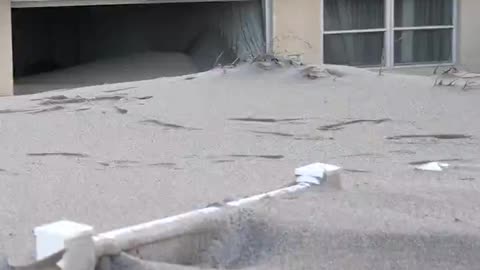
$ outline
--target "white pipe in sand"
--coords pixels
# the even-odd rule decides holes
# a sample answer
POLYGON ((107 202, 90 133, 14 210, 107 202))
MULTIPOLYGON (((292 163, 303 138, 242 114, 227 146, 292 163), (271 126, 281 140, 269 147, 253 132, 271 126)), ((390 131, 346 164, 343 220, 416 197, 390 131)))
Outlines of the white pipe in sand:
POLYGON ((295 174, 297 178, 297 184, 291 186, 260 194, 234 201, 228 202, 221 206, 212 206, 178 215, 104 233, 92 237, 92 230, 91 226, 62 221, 35 228, 37 244, 37 254, 47 256, 62 249, 67 249, 64 258, 60 264, 64 269, 94 270, 96 258, 106 255, 113 255, 123 251, 130 250, 189 232, 200 227, 205 223, 205 219, 214 217, 228 207, 237 207, 260 201, 265 198, 274 197, 300 192, 317 185, 325 185, 341 188, 339 173, 341 168, 336 166, 318 163, 295 169, 295 174))

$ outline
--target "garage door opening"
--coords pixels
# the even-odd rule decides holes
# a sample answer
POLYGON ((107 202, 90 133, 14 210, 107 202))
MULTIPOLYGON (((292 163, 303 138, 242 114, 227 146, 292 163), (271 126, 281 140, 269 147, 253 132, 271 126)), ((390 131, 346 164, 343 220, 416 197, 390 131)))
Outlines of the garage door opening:
POLYGON ((264 18, 261 0, 252 1, 151 4, 111 5, 59 7, 15 8, 12 13, 14 60, 15 94, 27 94, 50 90, 150 79, 161 77, 182 75, 209 70, 216 64, 230 64, 237 59, 247 59, 265 52, 264 18))

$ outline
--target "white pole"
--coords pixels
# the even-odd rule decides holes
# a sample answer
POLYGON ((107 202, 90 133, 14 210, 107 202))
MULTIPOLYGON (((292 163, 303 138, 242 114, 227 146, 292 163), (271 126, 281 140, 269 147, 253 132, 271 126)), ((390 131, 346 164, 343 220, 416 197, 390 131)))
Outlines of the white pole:
MULTIPOLYGON (((97 257, 117 254, 123 250, 130 250, 140 246, 147 245, 158 241, 187 233, 193 230, 200 230, 202 226, 206 226, 205 220, 209 218, 214 218, 221 214, 224 208, 220 206, 212 206, 178 215, 137 225, 100 234, 94 237, 97 257)), ((238 200, 226 203, 224 207, 237 207, 253 203, 268 197, 275 197, 287 194, 299 192, 310 188, 312 184, 300 183, 290 187, 284 188, 238 200)))
POLYGON ((92 237, 93 227, 68 221, 61 221, 36 228, 35 233, 37 240, 37 249, 38 259, 47 256, 62 249, 67 250, 61 263, 62 269, 75 270, 94 270, 96 259, 106 255, 116 255, 122 251, 126 251, 197 230, 208 229, 208 219, 219 217, 227 209, 247 205, 267 198, 280 196, 304 191, 314 186, 326 185, 326 187, 341 188, 339 172, 342 168, 332 165, 317 163, 295 169, 297 180, 294 185, 234 201, 228 202, 223 205, 208 207, 178 215, 104 233, 92 237))
MULTIPOLYGON (((170 217, 108 232, 97 235, 94 239, 97 257, 108 255, 118 254, 119 251, 132 249, 183 234, 190 232, 195 229, 200 229, 204 226, 208 226, 205 222, 205 218, 212 218, 222 213, 223 207, 208 207, 205 208, 170 217)), ((226 203, 224 207, 237 207, 260 201, 265 198, 274 197, 300 192, 317 185, 323 185, 337 189, 342 187, 339 173, 342 168, 332 165, 320 163, 315 163, 310 165, 298 168, 294 172, 297 177, 297 184, 289 187, 279 189, 226 203)))

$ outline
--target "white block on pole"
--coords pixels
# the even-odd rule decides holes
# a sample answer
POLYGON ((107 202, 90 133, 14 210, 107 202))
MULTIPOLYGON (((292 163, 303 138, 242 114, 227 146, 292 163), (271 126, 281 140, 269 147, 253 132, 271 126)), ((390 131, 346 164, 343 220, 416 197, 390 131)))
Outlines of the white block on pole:
POLYGON ((87 225, 65 220, 60 221, 40 226, 35 228, 34 232, 36 240, 36 257, 38 261, 49 256, 61 250, 66 250, 66 252, 59 264, 62 269, 75 270, 93 270, 95 266, 95 247, 93 241, 94 230, 92 226, 87 225))
POLYGON ((53 254, 65 248, 65 241, 73 237, 81 235, 87 235, 92 236, 94 231, 92 226, 81 224, 65 220, 60 221, 44 225, 34 228, 34 233, 36 241, 36 259, 40 260, 53 254))
POLYGON ((323 185, 337 189, 341 189, 342 187, 340 176, 341 167, 335 165, 320 163, 314 163, 312 164, 295 169, 295 174, 297 178, 297 183, 304 183, 316 185, 323 185))

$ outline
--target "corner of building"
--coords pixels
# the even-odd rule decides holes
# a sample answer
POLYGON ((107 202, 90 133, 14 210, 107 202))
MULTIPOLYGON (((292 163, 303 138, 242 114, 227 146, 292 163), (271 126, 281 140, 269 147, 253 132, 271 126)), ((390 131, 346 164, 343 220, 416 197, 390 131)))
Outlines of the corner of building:
POLYGON ((478 29, 480 29, 480 20, 478 13, 480 10, 480 1, 476 0, 460 0, 459 11, 459 32, 458 36, 459 46, 459 63, 470 72, 480 72, 480 36, 478 33, 478 29))
POLYGON ((299 56, 305 63, 322 63, 322 31, 321 8, 321 1, 317 0, 299 0, 295 1, 287 0, 276 0, 273 4, 273 52, 280 56, 299 56))
POLYGON ((0 3, 0 65, 0 96, 8 96, 13 95, 13 71, 12 40, 11 17, 11 5, 10 0, 2 0, 0 3))

